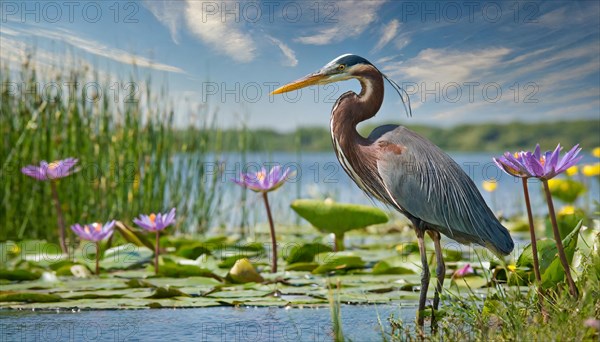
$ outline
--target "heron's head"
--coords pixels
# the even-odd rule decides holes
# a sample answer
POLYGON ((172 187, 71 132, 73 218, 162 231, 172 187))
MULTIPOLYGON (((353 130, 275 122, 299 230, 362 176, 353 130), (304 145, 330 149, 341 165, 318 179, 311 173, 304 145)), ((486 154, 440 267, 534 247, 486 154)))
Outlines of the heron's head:
POLYGON ((319 70, 300 79, 285 85, 273 91, 271 94, 279 94, 284 93, 302 88, 313 85, 325 84, 347 80, 355 77, 354 72, 358 70, 360 66, 373 66, 369 61, 362 57, 351 54, 345 54, 334 59, 319 70))

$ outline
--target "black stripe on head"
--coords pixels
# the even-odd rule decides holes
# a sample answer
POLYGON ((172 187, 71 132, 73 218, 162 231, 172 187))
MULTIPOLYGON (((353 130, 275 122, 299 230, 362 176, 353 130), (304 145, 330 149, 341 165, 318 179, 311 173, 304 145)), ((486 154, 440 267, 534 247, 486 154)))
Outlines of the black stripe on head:
POLYGON ((340 56, 331 62, 331 64, 343 64, 349 67, 359 64, 374 65, 364 58, 357 55, 350 54, 346 54, 341 56, 340 56))

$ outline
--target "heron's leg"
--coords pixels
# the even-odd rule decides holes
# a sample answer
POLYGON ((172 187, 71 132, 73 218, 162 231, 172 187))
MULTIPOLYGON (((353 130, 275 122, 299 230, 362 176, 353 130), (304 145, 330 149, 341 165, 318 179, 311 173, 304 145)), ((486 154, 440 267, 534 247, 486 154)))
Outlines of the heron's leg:
POLYGON ((445 275, 445 264, 443 258, 443 254, 440 241, 441 235, 437 232, 428 230, 428 233, 432 239, 434 243, 436 258, 436 271, 437 281, 434 298, 433 305, 433 309, 437 310, 439 305, 441 290, 442 292, 445 275))
POLYGON ((418 227, 415 227, 416 233, 417 234, 419 250, 422 264, 421 285, 420 293, 419 306, 417 316, 417 320, 418 326, 423 327, 424 323, 424 318, 423 314, 427 297, 428 288, 430 280, 430 275, 428 262, 426 254, 425 244, 424 239, 424 230, 422 230, 418 227))

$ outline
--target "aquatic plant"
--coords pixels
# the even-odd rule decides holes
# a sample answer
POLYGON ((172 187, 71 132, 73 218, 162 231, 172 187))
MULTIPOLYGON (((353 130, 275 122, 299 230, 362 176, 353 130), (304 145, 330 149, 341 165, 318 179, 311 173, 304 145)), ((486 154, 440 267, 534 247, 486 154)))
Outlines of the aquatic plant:
POLYGON ((146 215, 140 214, 139 218, 136 218, 132 221, 140 227, 150 232, 155 232, 155 258, 154 262, 155 274, 158 275, 159 269, 159 264, 158 260, 160 251, 159 250, 159 244, 160 232, 175 222, 176 208, 173 208, 167 213, 162 214, 162 213, 146 215))
POLYGON ((564 172, 571 167, 577 164, 582 157, 578 155, 581 150, 577 144, 560 159, 560 152, 562 148, 559 143, 553 151, 548 151, 542 154, 539 143, 533 152, 525 151, 513 154, 506 152, 503 157, 493 158, 497 165, 507 173, 516 177, 522 178, 530 222, 530 229, 532 241, 532 247, 534 251, 534 267, 536 268, 536 280, 540 281, 539 270, 539 264, 535 259, 537 259, 537 249, 534 245, 535 237, 527 190, 527 178, 537 178, 541 180, 543 185, 554 235, 558 251, 559 258, 564 269, 570 293, 573 297, 577 297, 577 291, 570 272, 570 268, 564 250, 556 218, 552 196, 548 181, 558 175, 564 172))
POLYGON ((238 179, 232 179, 233 182, 248 189, 261 194, 263 199, 266 210, 269 223, 272 246, 272 261, 271 270, 273 273, 277 272, 277 247, 275 231, 273 220, 268 198, 268 193, 277 189, 283 185, 289 178, 292 174, 291 170, 287 168, 283 171, 280 165, 274 165, 269 172, 263 167, 256 172, 245 173, 241 173, 238 179))
POLYGON ((79 224, 75 224, 71 226, 71 230, 81 238, 81 239, 89 241, 94 242, 96 246, 96 253, 95 274, 99 275, 100 246, 99 242, 111 236, 113 233, 115 222, 116 221, 112 220, 103 225, 97 222, 89 224, 82 226, 79 224))
POLYGON ((39 166, 33 165, 29 165, 21 169, 21 172, 26 175, 40 181, 50 181, 52 195, 52 199, 56 209, 58 222, 58 228, 59 242, 63 254, 69 253, 68 252, 66 241, 65 223, 62 211, 57 188, 55 182, 59 179, 66 177, 77 171, 77 169, 73 169, 79 160, 72 158, 50 162, 42 161, 39 166))

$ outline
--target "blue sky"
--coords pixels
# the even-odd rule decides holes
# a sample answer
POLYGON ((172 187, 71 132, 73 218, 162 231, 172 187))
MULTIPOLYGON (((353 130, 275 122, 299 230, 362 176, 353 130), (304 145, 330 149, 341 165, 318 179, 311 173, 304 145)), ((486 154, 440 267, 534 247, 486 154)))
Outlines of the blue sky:
POLYGON ((397 95, 387 86, 384 105, 373 122, 395 122, 449 126, 463 123, 600 119, 600 4, 596 1, 415 2, 411 1, 168 1, 75 1, 67 2, 3 1, 0 10, 0 60, 15 71, 27 54, 33 51, 33 59, 41 68, 87 66, 96 71, 100 81, 118 85, 122 101, 132 72, 140 79, 151 77, 153 87, 167 87, 179 125, 186 125, 208 111, 214 113, 221 127, 236 127, 244 123, 252 127, 269 127, 286 131, 301 126, 328 126, 330 110, 336 98, 349 89, 359 92, 359 83, 353 80, 326 87, 314 87, 284 96, 268 97, 269 90, 314 71, 341 54, 352 53, 366 57, 411 94, 413 118, 406 118, 397 95))

